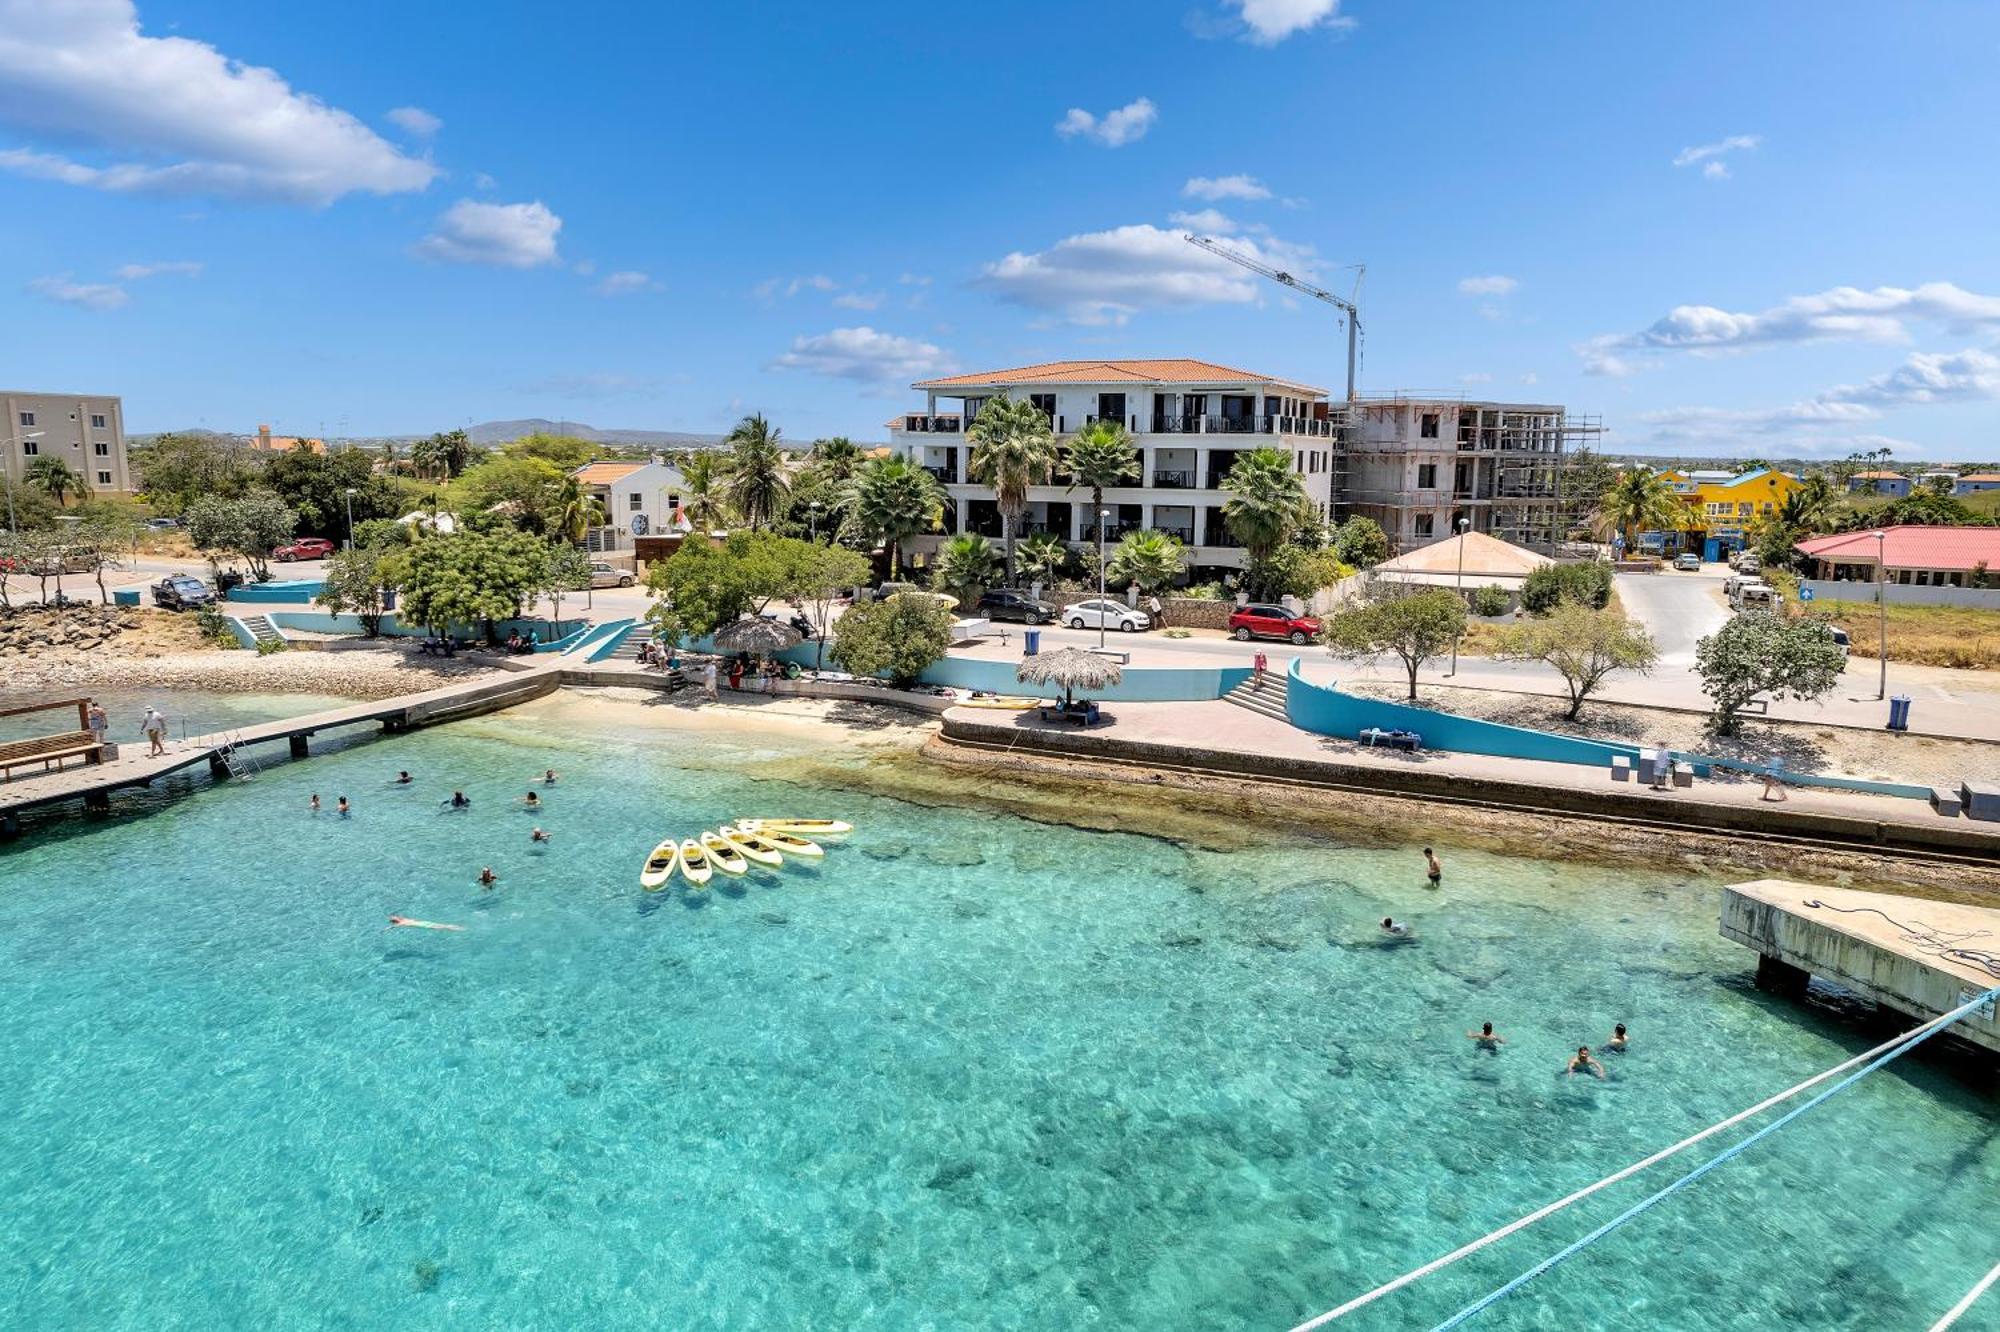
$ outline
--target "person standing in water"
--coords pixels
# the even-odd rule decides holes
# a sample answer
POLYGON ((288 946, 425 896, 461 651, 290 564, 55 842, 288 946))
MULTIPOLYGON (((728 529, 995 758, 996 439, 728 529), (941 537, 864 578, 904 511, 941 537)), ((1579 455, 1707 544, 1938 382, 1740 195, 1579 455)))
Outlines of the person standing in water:
POLYGON ((543 778, 543 784, 551 786, 557 783, 558 779, 558 772, 551 768, 545 770, 543 778))
POLYGON ((309 804, 310 813, 317 814, 321 811, 321 801, 317 792, 310 795, 309 804))
POLYGON ((497 881, 498 877, 491 867, 482 867, 478 880, 483 889, 490 890, 497 881))
POLYGON ((1622 1054, 1627 1053, 1629 1046, 1626 1024, 1619 1023, 1614 1026, 1614 1032, 1606 1047, 1609 1052, 1622 1054))
POLYGON ((1581 1072, 1591 1074, 1601 1080, 1606 1080, 1608 1076, 1602 1064, 1592 1058, 1589 1046, 1580 1046, 1576 1055, 1568 1062, 1564 1076, 1571 1077, 1581 1072))
POLYGON ((412 783, 413 779, 407 770, 401 770, 398 774, 393 784, 398 785, 408 785, 412 783))
POLYGON ((1466 1032, 1467 1037, 1475 1042, 1479 1049, 1498 1054, 1500 1046, 1506 1043, 1504 1038, 1495 1033, 1491 1021, 1483 1022, 1479 1032, 1466 1032))
POLYGON ((532 789, 525 794, 523 804, 528 810, 535 810, 541 808, 540 796, 532 789))
POLYGON ((348 818, 351 813, 349 803, 346 797, 341 796, 337 798, 337 813, 341 818, 348 818))
POLYGON ((1441 862, 1431 847, 1424 847, 1423 852, 1427 866, 1427 877, 1431 887, 1436 888, 1440 886, 1442 871, 1441 862))
POLYGON ((537 825, 531 832, 531 843, 538 843, 545 844, 550 841, 550 834, 537 825))

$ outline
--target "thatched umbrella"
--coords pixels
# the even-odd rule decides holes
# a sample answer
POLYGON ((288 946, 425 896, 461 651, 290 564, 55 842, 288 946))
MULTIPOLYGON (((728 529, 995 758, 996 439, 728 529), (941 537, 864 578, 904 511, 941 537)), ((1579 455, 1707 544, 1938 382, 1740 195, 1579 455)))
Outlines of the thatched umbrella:
POLYGON ((1118 663, 1096 653, 1073 647, 1065 647, 1051 652, 1024 659, 1017 669, 1017 680, 1024 683, 1059 686, 1063 689, 1065 707, 1070 705, 1073 689, 1097 690, 1122 680, 1122 668, 1118 663))
POLYGON ((797 645, 803 640, 800 632, 788 624, 764 617, 748 617, 721 627, 712 638, 718 651, 743 651, 762 654, 774 653, 797 645))

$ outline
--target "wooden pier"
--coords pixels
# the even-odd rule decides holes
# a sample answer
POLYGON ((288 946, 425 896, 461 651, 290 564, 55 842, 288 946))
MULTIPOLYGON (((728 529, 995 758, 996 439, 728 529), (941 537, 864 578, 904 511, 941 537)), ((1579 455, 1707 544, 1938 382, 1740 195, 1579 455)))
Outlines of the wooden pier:
MULTIPOLYGON (((1878 1004, 1923 1021, 1935 1018, 2000 985, 2000 977, 1987 964, 2000 966, 2000 909, 1769 879, 1731 885, 1723 891, 1720 931, 1722 936, 1757 950, 1759 986, 1783 993, 1802 994, 1812 976, 1834 983, 1878 1004)), ((1992 1002, 1953 1025, 1950 1034, 2000 1054, 2000 1021, 1992 1002)))
POLYGON ((471 681, 417 693, 351 705, 295 718, 259 724, 170 743, 163 755, 148 755, 145 742, 123 746, 117 758, 0 784, 0 839, 19 835, 23 811, 76 800, 86 809, 107 810, 113 791, 145 786, 162 777, 205 762, 216 777, 227 777, 236 751, 285 740, 294 759, 308 756, 310 737, 324 731, 372 723, 394 733, 498 710, 554 692, 561 684, 561 667, 552 659, 499 680, 471 681))

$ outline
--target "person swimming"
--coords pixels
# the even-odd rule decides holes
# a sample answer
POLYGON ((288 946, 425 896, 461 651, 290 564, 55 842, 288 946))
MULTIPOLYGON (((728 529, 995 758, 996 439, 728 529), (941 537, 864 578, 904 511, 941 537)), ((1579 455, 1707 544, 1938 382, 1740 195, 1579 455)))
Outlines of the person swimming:
POLYGON ((1409 924, 1396 922, 1390 917, 1384 917, 1380 925, 1382 932, 1388 935, 1401 937, 1410 935, 1409 924))
POLYGON ((523 804, 530 810, 541 808, 540 796, 535 791, 529 790, 524 797, 523 804))
POLYGON ((471 803, 468 797, 461 791, 455 791, 448 801, 444 803, 452 810, 469 809, 471 803))
POLYGON ((551 768, 544 771, 543 785, 553 785, 557 783, 558 779, 557 771, 551 768))
POLYGON ((349 816, 351 811, 348 800, 343 796, 337 797, 337 812, 340 817, 345 818, 349 816))
POLYGON ((1499 1036, 1494 1032, 1492 1022, 1483 1022, 1479 1032, 1466 1032, 1467 1037, 1475 1042, 1478 1048, 1498 1054, 1500 1046, 1506 1043, 1504 1038, 1499 1036))
POLYGON ((309 811, 317 815, 321 810, 321 801, 318 793, 314 793, 310 796, 309 805, 309 811))
POLYGON ((478 877, 478 881, 483 889, 489 889, 499 880, 497 875, 489 865, 488 867, 483 867, 478 877))
POLYGON ((550 840, 550 834, 537 825, 531 832, 531 843, 548 843, 550 840))
POLYGON ((1601 1080, 1606 1080, 1608 1076, 1602 1064, 1592 1058, 1590 1048, 1586 1046, 1580 1046, 1577 1053, 1568 1063, 1564 1074, 1567 1078, 1580 1072, 1592 1074, 1601 1080))
POLYGON ((1431 847, 1424 847, 1423 852, 1427 865, 1427 877, 1430 884, 1434 888, 1440 885, 1442 870, 1441 863, 1431 847))
POLYGON ((408 785, 412 783, 413 779, 410 773, 406 770, 401 770, 398 774, 393 783, 395 785, 408 785))
POLYGON ((1629 1046, 1626 1024, 1619 1023, 1614 1025, 1614 1033, 1606 1045, 1607 1051, 1622 1054, 1627 1053, 1629 1046))
POLYGON ((457 932, 463 931, 465 927, 454 924, 432 922, 398 915, 392 915, 388 918, 389 926, 384 928, 405 927, 457 932))

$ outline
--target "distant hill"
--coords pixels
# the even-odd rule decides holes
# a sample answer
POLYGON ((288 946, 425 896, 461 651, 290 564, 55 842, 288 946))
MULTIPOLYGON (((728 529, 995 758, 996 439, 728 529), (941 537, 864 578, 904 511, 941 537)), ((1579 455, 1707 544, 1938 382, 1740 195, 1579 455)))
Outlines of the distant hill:
POLYGON ((560 422, 541 418, 485 422, 469 427, 468 433, 473 442, 483 445, 501 444, 534 433, 560 434, 613 446, 682 449, 717 446, 723 442, 723 435, 636 429, 601 429, 573 420, 560 422))

